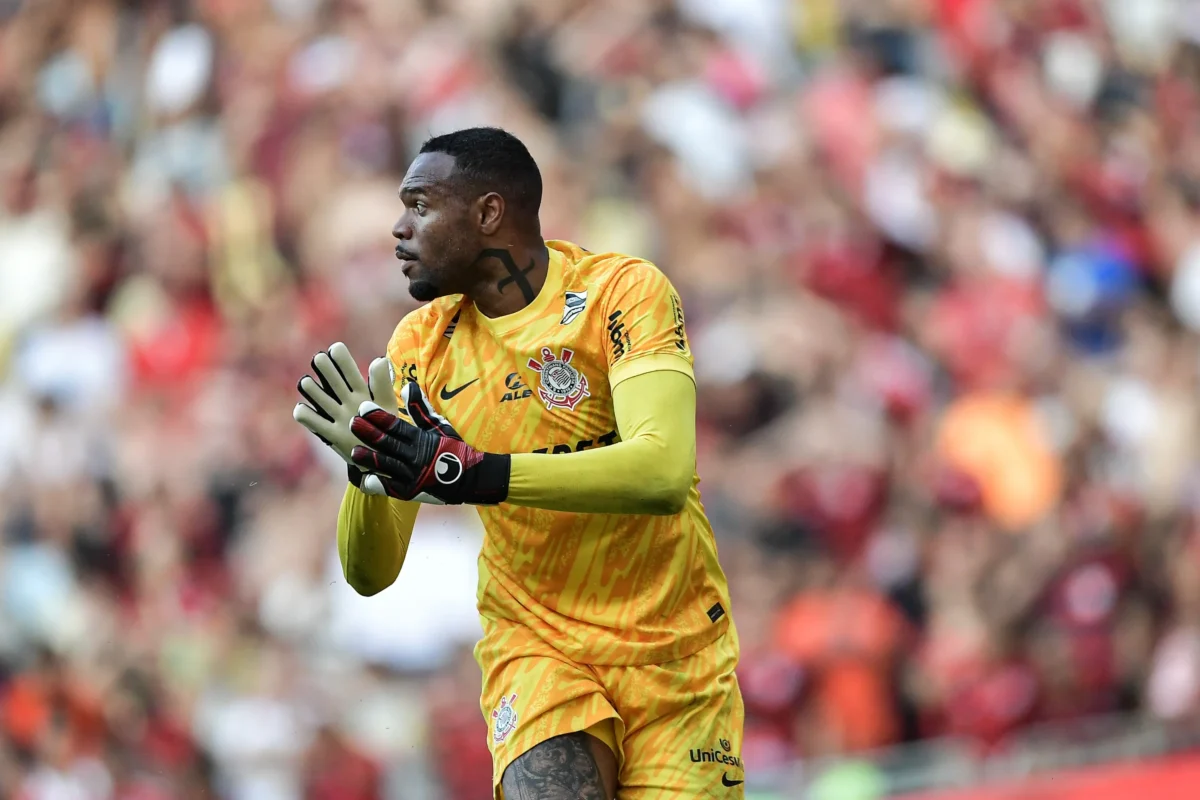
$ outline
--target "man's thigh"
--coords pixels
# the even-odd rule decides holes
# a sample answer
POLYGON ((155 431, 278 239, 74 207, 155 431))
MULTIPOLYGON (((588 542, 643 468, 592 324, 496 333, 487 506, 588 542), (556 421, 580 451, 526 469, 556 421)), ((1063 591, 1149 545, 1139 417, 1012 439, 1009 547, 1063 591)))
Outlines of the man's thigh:
POLYGON ((624 729, 621 744, 618 800, 650 800, 689 797, 743 798, 744 771, 741 756, 744 714, 743 702, 734 672, 738 655, 736 633, 729 633, 699 653, 669 664, 630 668, 603 667, 599 672, 619 712, 624 729))
POLYGON ((502 800, 614 800, 617 782, 617 764, 614 752, 604 741, 586 732, 579 732, 559 735, 535 745, 512 761, 505 770, 501 782, 502 800))
MULTIPOLYGON (((508 769, 514 778, 520 773, 531 780, 525 796, 510 796, 507 800, 542 800, 533 790, 540 772, 544 772, 551 759, 566 761, 582 770, 590 763, 588 753, 578 752, 575 742, 590 730, 611 730, 611 721, 616 714, 593 670, 566 660, 531 634, 517 629, 490 631, 476 651, 483 671, 482 711, 488 727, 488 743, 492 754, 494 791, 497 798, 506 797, 500 786, 508 769), (510 765, 526 754, 523 769, 509 770, 510 765)), ((516 785, 509 779, 504 786, 516 785)))

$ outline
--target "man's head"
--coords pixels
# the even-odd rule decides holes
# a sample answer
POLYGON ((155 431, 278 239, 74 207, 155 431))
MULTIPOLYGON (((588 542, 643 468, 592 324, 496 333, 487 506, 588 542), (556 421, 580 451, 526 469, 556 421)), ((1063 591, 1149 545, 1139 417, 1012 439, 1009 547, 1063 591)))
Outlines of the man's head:
POLYGON ((540 171, 525 146, 515 136, 496 128, 470 128, 432 138, 424 144, 400 186, 400 197, 405 209, 392 230, 397 242, 396 253, 410 282, 410 294, 420 301, 465 291, 473 282, 473 266, 484 249, 514 245, 524 237, 540 237, 538 218, 542 189, 540 171))

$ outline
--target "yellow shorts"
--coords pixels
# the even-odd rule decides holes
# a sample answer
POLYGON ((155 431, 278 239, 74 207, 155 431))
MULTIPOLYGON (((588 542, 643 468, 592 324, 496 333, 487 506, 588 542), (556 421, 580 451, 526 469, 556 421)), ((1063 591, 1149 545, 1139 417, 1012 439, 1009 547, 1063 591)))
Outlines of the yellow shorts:
POLYGON ((503 800, 499 784, 507 766, 525 751, 554 736, 581 731, 595 735, 612 748, 618 763, 620 800, 692 797, 742 798, 744 774, 741 758, 744 710, 735 672, 738 656, 737 635, 732 625, 724 636, 693 655, 663 664, 640 666, 586 666, 570 661, 521 625, 501 625, 490 630, 475 650, 484 674, 481 705, 488 727, 488 743, 493 757, 493 782, 496 799, 503 800))

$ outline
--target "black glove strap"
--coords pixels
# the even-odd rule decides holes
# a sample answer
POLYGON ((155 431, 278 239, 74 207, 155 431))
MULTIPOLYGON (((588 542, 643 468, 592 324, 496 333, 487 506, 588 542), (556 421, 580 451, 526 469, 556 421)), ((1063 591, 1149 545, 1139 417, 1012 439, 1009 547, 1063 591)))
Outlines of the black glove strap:
MULTIPOLYGON (((471 505, 495 505, 505 501, 508 494, 511 466, 511 455, 489 454, 485 453, 482 460, 464 476, 466 482, 459 497, 470 498, 471 505)), ((368 473, 353 465, 348 465, 348 482, 361 491, 363 480, 368 473)), ((452 503, 463 502, 451 500, 452 503)))
POLYGON ((472 484, 462 496, 471 498, 469 502, 474 505, 495 505, 505 501, 508 495, 511 470, 511 456, 507 454, 497 454, 485 453, 481 462, 469 471, 472 484))

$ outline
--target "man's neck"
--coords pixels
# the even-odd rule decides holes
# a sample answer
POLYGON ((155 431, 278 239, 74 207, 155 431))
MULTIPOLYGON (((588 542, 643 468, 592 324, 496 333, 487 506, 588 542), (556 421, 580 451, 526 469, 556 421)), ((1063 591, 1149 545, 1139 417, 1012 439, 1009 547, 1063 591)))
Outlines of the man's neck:
POLYGON ((515 245, 505 248, 489 248, 481 251, 475 263, 478 278, 475 284, 467 294, 481 313, 490 318, 505 316, 514 313, 527 306, 535 300, 546 280, 549 262, 549 253, 544 244, 539 242, 532 245, 515 245))

